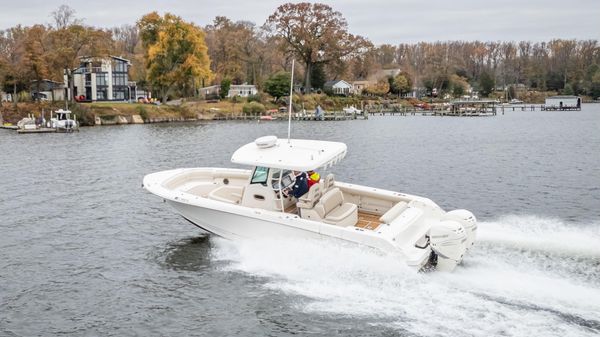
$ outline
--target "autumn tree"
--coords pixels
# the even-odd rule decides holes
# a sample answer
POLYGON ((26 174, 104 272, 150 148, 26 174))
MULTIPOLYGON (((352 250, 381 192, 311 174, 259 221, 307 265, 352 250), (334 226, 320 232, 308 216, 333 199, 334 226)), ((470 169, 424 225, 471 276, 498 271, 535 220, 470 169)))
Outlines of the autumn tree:
POLYGON ((450 85, 452 89, 452 93, 455 97, 459 97, 467 93, 468 87, 469 89, 469 84, 466 79, 466 78, 460 76, 456 74, 452 74, 450 78, 450 85))
POLYGON ((27 84, 25 60, 25 49, 24 49, 26 33, 26 28, 19 25, 4 31, 0 40, 0 59, 4 65, 3 74, 3 88, 8 92, 12 92, 12 99, 15 106, 18 102, 18 92, 25 89, 27 84))
POLYGON ((108 56, 112 42, 110 33, 101 29, 83 25, 83 21, 75 17, 75 11, 68 6, 62 5, 52 15, 55 21, 56 28, 49 31, 48 36, 50 47, 48 50, 48 56, 51 60, 51 76, 57 79, 63 79, 63 71, 66 75, 69 83, 70 100, 74 99, 74 93, 73 70, 80 64, 80 57, 85 56, 93 56, 97 57, 108 56))
MULTIPOLYGON (((24 59, 27 70, 31 75, 30 78, 36 81, 36 91, 38 94, 41 90, 41 81, 49 77, 51 62, 49 55, 49 50, 48 31, 44 25, 35 25, 27 30, 24 42, 24 59)), ((40 99, 39 95, 35 98, 40 99)))
POLYGON ((380 79, 376 84, 369 86, 364 89, 365 94, 377 96, 383 96, 390 92, 390 86, 388 80, 384 78, 385 79, 380 79))
POLYGON ((340 12, 335 11, 328 5, 317 3, 303 3, 295 4, 289 3, 279 6, 275 12, 268 18, 266 25, 271 33, 282 38, 285 43, 286 51, 298 57, 304 64, 305 89, 310 90, 311 86, 311 76, 312 68, 317 64, 327 64, 344 59, 354 54, 363 53, 371 44, 362 37, 350 34, 347 30, 347 23, 340 12))
POLYGON ((138 23, 143 44, 146 49, 146 64, 148 81, 159 91, 162 102, 166 102, 168 93, 177 86, 181 88, 190 85, 195 87, 203 80, 210 80, 213 75, 210 69, 210 62, 205 41, 204 32, 194 24, 186 22, 179 17, 168 13, 161 17, 154 11, 142 17, 138 23))

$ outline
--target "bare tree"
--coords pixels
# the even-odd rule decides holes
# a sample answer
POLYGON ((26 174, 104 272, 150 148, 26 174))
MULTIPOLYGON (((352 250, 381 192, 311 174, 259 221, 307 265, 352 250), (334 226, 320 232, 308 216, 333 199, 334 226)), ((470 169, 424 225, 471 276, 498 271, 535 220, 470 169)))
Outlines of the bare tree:
POLYGON ((51 13, 51 17, 55 20, 55 28, 58 30, 66 28, 71 25, 80 24, 81 20, 76 18, 75 15, 76 11, 72 8, 67 5, 63 4, 56 10, 51 13))

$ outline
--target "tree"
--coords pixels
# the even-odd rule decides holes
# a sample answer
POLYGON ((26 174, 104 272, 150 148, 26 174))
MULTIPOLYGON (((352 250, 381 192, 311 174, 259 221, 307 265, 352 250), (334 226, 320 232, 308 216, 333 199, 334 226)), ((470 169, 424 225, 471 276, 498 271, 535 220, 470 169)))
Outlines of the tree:
POLYGON ((76 18, 75 15, 76 11, 67 5, 63 4, 56 10, 51 13, 52 18, 54 19, 55 24, 55 28, 58 30, 67 28, 72 25, 81 25, 81 20, 76 18))
POLYGON ((281 71, 274 74, 268 79, 265 82, 265 91, 272 96, 277 100, 281 97, 289 95, 290 86, 291 78, 291 74, 285 71, 281 71))
POLYGON ((152 86, 158 90, 163 102, 166 102, 168 93, 177 86, 184 87, 189 84, 195 87, 198 82, 211 79, 213 75, 210 69, 210 61, 203 31, 192 23, 187 23, 177 16, 168 13, 161 17, 154 11, 142 17, 138 24, 143 44, 147 49, 146 58, 147 77, 152 86))
POLYGON ((486 71, 487 72, 483 72, 480 76, 479 83, 480 94, 481 93, 483 97, 487 97, 493 90, 495 85, 495 82, 492 76, 486 71))
POLYGON ((26 88, 27 79, 26 78, 25 51, 24 44, 25 46, 26 29, 19 25, 3 31, 3 36, 1 40, 0 53, 4 63, 3 80, 3 87, 7 92, 12 91, 12 98, 14 106, 16 107, 18 100, 18 92, 26 88))
POLYGON ((228 96, 229 91, 231 86, 231 80, 226 78, 221 81, 220 88, 219 96, 223 99, 228 96))
POLYGON ((456 74, 453 74, 450 78, 450 83, 452 90, 452 92, 453 96, 458 97, 462 96, 466 93, 469 86, 468 82, 467 82, 466 78, 460 76, 456 74))
MULTIPOLYGON (((25 62, 28 72, 31 74, 31 78, 36 81, 36 92, 41 92, 41 81, 49 77, 49 72, 50 62, 48 52, 48 32, 45 26, 41 25, 35 25, 27 30, 24 43, 25 49, 25 62)), ((36 99, 40 99, 39 95, 37 95, 36 99)))
POLYGON ((600 70, 595 72, 595 73, 592 77, 591 83, 590 94, 594 99, 600 99, 600 70))
POLYGON ((326 81, 326 76, 325 72, 323 68, 323 64, 319 63, 317 63, 312 69, 310 76, 311 78, 311 83, 313 87, 314 88, 319 89, 323 89, 324 85, 326 81))
POLYGON ((362 37, 350 34, 347 30, 347 23, 340 12, 335 11, 328 5, 317 3, 312 4, 304 2, 296 4, 290 3, 282 5, 268 18, 266 25, 273 34, 282 38, 285 43, 286 51, 301 59, 304 65, 305 89, 310 90, 312 69, 317 63, 326 64, 357 54, 363 53, 371 44, 362 37))
POLYGON ((567 83, 562 91, 562 94, 565 95, 574 95, 575 93, 573 86, 569 83, 567 83))
POLYGON ((377 96, 383 96, 387 94, 389 92, 390 88, 389 83, 387 79, 382 79, 377 82, 377 84, 366 87, 364 90, 366 94, 377 96))
POLYGON ((412 82, 409 75, 405 72, 401 72, 395 76, 390 78, 389 82, 390 84, 390 92, 402 96, 402 94, 409 92, 412 88, 412 82))

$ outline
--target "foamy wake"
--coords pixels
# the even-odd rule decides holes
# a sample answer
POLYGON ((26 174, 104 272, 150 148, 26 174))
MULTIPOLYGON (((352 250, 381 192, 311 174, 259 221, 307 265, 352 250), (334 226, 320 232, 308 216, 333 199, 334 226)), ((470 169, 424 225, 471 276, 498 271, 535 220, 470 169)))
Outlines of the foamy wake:
POLYGON ((267 287, 294 295, 306 297, 308 301, 299 301, 298 310, 318 314, 333 314, 369 319, 374 324, 381 324, 421 335, 453 336, 458 335, 486 336, 493 335, 520 336, 589 336, 600 334, 600 289, 592 278, 580 277, 591 271, 575 271, 576 275, 557 272, 548 266, 558 253, 558 263, 565 264, 576 260, 578 269, 592 268, 591 275, 599 276, 600 236, 596 227, 577 228, 551 219, 511 216, 496 221, 479 223, 479 241, 465 261, 454 273, 415 273, 393 256, 382 254, 367 248, 327 240, 315 241, 295 240, 232 242, 215 238, 214 259, 228 262, 226 269, 265 277, 267 287))

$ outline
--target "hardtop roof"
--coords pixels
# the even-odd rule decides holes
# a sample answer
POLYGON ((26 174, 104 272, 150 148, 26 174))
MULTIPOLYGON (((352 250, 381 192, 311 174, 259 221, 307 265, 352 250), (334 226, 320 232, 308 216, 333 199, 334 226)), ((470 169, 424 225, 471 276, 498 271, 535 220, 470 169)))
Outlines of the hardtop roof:
POLYGON ((255 166, 302 171, 314 170, 318 168, 325 168, 333 165, 345 157, 347 150, 346 144, 339 142, 297 139, 277 139, 273 136, 274 140, 272 146, 266 147, 259 147, 256 142, 249 143, 236 150, 232 156, 231 161, 234 163, 255 166))

